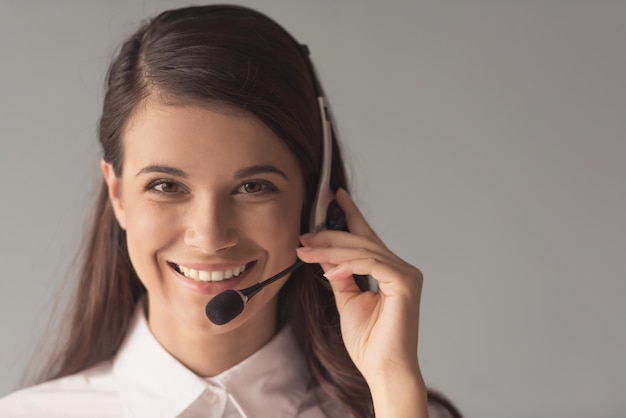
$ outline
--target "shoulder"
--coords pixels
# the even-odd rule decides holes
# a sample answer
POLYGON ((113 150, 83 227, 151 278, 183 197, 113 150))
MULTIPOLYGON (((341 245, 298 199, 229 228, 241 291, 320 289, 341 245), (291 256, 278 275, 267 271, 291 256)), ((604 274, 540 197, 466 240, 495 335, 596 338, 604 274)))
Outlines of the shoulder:
POLYGON ((17 391, 8 395, 0 400, 0 416, 39 418, 64 416, 69 418, 89 416, 98 417, 110 417, 121 416, 121 405, 118 399, 119 397, 112 371, 112 363, 107 361, 81 372, 17 391))

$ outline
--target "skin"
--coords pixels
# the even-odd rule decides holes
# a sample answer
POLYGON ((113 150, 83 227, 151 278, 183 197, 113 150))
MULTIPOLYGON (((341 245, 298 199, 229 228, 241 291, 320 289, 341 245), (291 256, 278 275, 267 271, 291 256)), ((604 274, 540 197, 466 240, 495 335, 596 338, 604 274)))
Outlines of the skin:
POLYGON ((344 211, 350 233, 338 231, 324 231, 299 237, 303 246, 297 250, 299 258, 308 263, 320 263, 332 287, 340 316, 343 340, 353 361, 368 383, 373 398, 376 417, 427 417, 426 389, 421 373, 416 353, 418 338, 419 306, 423 277, 419 269, 405 262, 388 249, 368 224, 354 202, 345 190, 340 189, 336 195, 337 202, 344 211), (375 279, 380 289, 377 293, 360 291, 352 278, 353 274, 369 275, 375 279))
POLYGON ((236 288, 244 288, 272 275, 294 262, 296 255, 304 262, 321 264, 334 292, 341 321, 342 336, 350 356, 369 384, 377 417, 426 417, 426 392, 417 357, 419 305, 423 276, 417 268, 403 261, 388 249, 368 224, 345 190, 337 191, 337 202, 345 213, 350 232, 324 231, 299 237, 300 214, 304 199, 303 181, 295 159, 281 141, 266 127, 253 117, 239 113, 226 113, 199 107, 168 106, 153 100, 149 100, 137 109, 125 130, 123 172, 119 177, 108 163, 101 163, 118 223, 126 232, 131 260, 148 293, 148 323, 157 340, 177 359, 201 376, 214 376, 240 362, 267 343, 276 332, 277 292, 287 279, 280 280, 259 293, 236 319, 224 326, 215 326, 204 317, 204 307, 213 295, 200 293, 181 285, 181 279, 170 263, 236 263, 256 261, 236 288), (370 275, 378 282, 379 292, 360 292, 352 278, 352 274, 370 275), (260 165, 275 167, 285 176, 267 171, 242 177, 237 174, 243 169, 260 165), (164 165, 182 170, 183 175, 161 172, 146 172, 146 167, 164 165), (273 184, 272 192, 266 190, 258 184, 273 184))
POLYGON ((126 233, 131 261, 148 294, 148 323, 152 332, 165 349, 200 376, 214 376, 238 363, 263 346, 276 332, 277 294, 286 277, 266 288, 251 300, 242 314, 225 326, 216 326, 207 320, 203 310, 213 294, 200 293, 186 285, 188 281, 172 268, 172 263, 191 266, 199 264, 206 270, 255 262, 237 286, 243 288, 259 282, 295 262, 304 192, 302 178, 296 160, 281 141, 264 125, 250 115, 220 112, 200 107, 169 106, 150 99, 133 114, 123 136, 123 169, 119 177, 105 161, 101 164, 117 220, 126 233), (240 171, 259 166, 272 167, 283 174, 265 170, 242 176, 240 171), (163 166, 178 169, 181 173, 164 170, 163 166))

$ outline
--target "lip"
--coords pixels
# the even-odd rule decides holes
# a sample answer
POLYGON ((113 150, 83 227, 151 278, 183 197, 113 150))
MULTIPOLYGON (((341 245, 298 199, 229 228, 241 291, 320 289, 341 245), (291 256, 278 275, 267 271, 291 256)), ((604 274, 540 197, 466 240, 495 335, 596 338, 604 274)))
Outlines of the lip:
POLYGON ((200 270, 215 271, 224 270, 240 266, 243 264, 247 265, 245 271, 236 277, 215 282, 203 282, 198 280, 194 280, 186 277, 177 271, 175 267, 176 263, 170 262, 167 263, 169 267, 181 284, 187 288, 197 293, 205 295, 215 295, 226 290, 238 288, 242 281, 246 279, 250 272, 257 264, 256 260, 248 263, 232 264, 213 264, 187 263, 181 263, 180 265, 200 270))

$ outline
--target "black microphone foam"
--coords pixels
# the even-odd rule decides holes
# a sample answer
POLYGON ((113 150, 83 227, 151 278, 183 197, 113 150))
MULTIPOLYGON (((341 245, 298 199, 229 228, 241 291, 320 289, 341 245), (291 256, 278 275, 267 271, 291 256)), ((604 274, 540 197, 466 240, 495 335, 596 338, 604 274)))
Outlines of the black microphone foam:
POLYGON ((210 321, 217 325, 223 325, 229 322, 240 314, 244 309, 245 304, 241 294, 235 290, 230 289, 220 293, 213 298, 206 306, 205 312, 210 321))
POLYGON ((229 289, 218 294, 208 302, 205 309, 205 313, 209 320, 217 325, 223 325, 229 322, 242 313, 246 304, 250 299, 264 288, 282 277, 292 272, 304 263, 297 258, 296 262, 282 271, 263 281, 255 284, 247 288, 239 290, 229 289))

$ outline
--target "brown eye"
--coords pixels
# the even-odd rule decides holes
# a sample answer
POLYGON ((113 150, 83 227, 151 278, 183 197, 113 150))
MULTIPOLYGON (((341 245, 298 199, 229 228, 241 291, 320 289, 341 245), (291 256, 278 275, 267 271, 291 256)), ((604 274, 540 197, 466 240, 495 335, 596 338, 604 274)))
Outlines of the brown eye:
POLYGON ((258 193, 264 190, 264 185, 258 182, 250 182, 246 183, 242 186, 245 193, 258 193))
POLYGON ((180 191, 180 187, 177 183, 168 181, 165 181, 154 185, 154 190, 155 190, 162 193, 176 193, 180 191))
POLYGON ((272 192, 277 190, 276 186, 269 182, 265 181, 249 181, 242 184, 236 191, 241 194, 257 195, 261 195, 267 193, 272 192))

